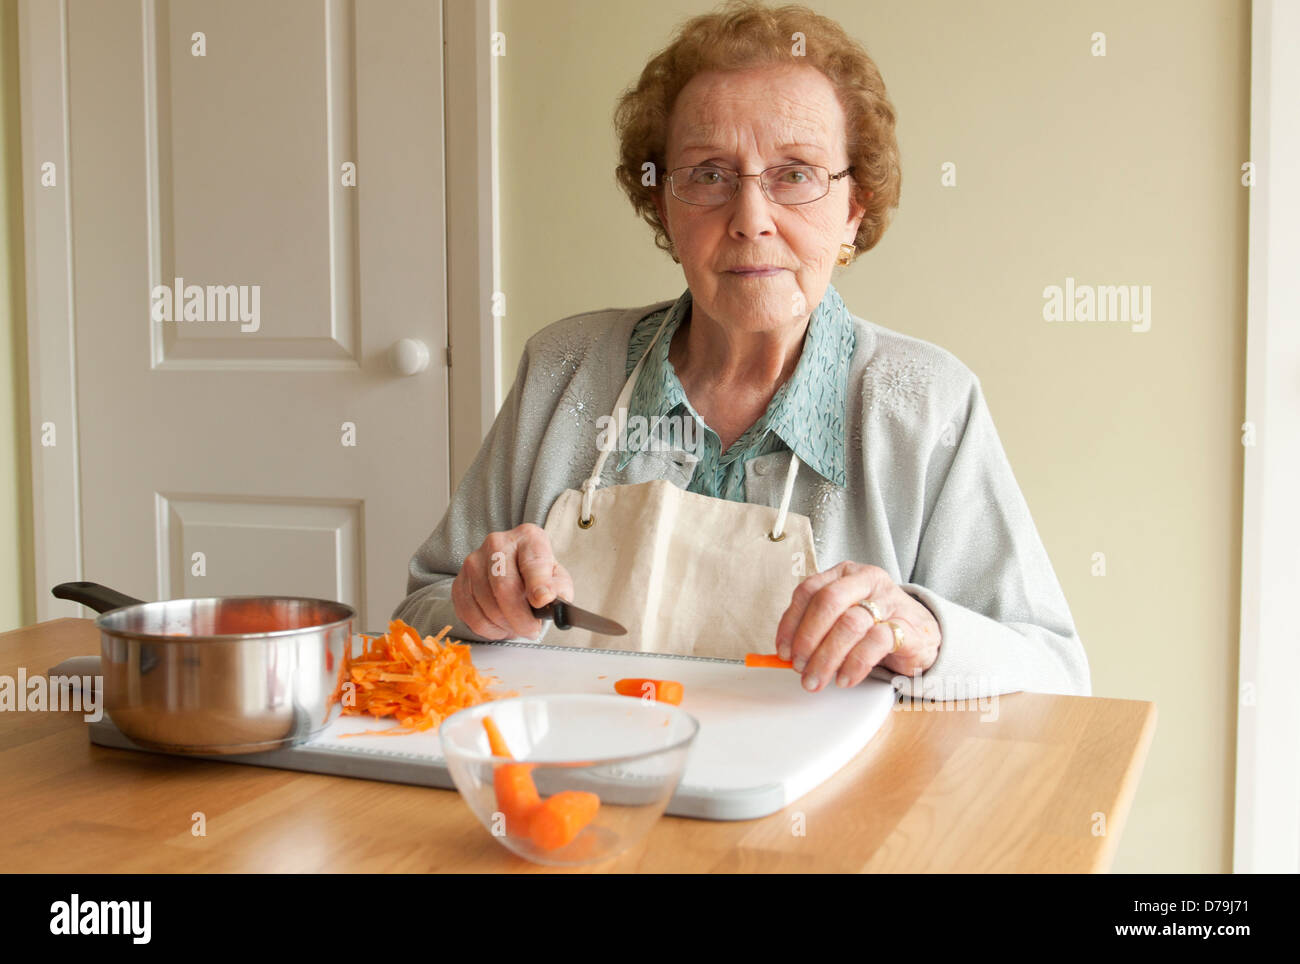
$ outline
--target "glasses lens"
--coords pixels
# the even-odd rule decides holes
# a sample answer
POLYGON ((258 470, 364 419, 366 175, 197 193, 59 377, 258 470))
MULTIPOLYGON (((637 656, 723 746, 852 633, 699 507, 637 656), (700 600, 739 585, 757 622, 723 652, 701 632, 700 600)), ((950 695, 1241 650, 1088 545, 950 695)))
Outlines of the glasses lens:
MULTIPOLYGON (((761 174, 763 191, 769 199, 780 204, 802 204, 819 199, 828 193, 830 180, 827 169, 810 165, 785 165, 768 169, 761 174)), ((720 168, 706 167, 678 168, 670 173, 673 194, 683 202, 701 205, 718 205, 726 203, 735 195, 739 177, 736 172, 720 168)))
POLYGON ((672 172, 672 185, 674 194, 680 199, 689 203, 706 205, 721 204, 729 200, 735 191, 736 179, 733 173, 717 168, 707 167, 680 168, 672 172))
POLYGON ((763 186, 766 193, 773 201, 783 204, 799 204, 818 199, 828 193, 829 183, 828 173, 824 168, 808 165, 788 165, 769 169, 763 173, 763 186))

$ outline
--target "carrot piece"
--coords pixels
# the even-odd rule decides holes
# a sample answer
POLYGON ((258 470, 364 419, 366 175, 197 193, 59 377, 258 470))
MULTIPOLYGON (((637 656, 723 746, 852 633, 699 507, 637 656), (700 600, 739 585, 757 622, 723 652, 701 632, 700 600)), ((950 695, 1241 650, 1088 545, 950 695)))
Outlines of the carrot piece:
MULTIPOLYGON (((529 835, 530 820, 540 803, 540 796, 531 775, 533 765, 512 763, 498 765, 494 768, 493 781, 498 808, 505 817, 507 833, 524 837, 529 835)), ((493 755, 513 759, 498 726, 489 715, 484 715, 483 722, 493 755)))
POLYGON ((680 682, 668 680, 660 680, 637 678, 628 678, 616 681, 614 685, 615 691, 621 695, 639 697, 649 697, 657 701, 680 706, 684 693, 684 687, 680 682))
POLYGON ((544 850, 553 850, 567 845, 593 820, 599 810, 600 800, 596 794, 586 791, 563 791, 548 798, 540 804, 533 813, 529 825, 529 837, 536 846, 544 850))
MULTIPOLYGON (((553 850, 570 843, 595 816, 601 803, 596 794, 585 791, 562 791, 542 801, 532 777, 533 765, 518 763, 496 765, 493 776, 494 788, 498 808, 505 817, 507 833, 531 839, 540 849, 553 850)), ((483 722, 493 756, 514 760, 499 728, 490 715, 484 715, 483 722)))
POLYGON ((745 667, 775 668, 794 668, 791 660, 784 660, 774 654, 766 654, 750 653, 745 655, 745 667))
POLYGON ((511 763, 496 765, 493 776, 493 782, 498 808, 505 817, 507 833, 517 837, 529 837, 532 818, 537 811, 541 802, 540 796, 532 777, 533 766, 528 764, 511 763))
POLYGON ((487 734, 492 755, 513 758, 497 725, 491 716, 485 715, 483 719, 483 724, 487 734))

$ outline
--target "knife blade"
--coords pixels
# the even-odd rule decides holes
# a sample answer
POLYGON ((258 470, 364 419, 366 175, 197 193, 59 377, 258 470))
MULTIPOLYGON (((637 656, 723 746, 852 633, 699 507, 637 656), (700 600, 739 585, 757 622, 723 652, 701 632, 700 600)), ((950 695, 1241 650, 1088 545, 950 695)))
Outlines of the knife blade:
POLYGON ((614 621, 582 609, 558 597, 543 607, 530 607, 534 616, 539 619, 550 618, 558 629, 565 630, 575 627, 599 634, 615 636, 626 635, 627 631, 622 625, 614 621))

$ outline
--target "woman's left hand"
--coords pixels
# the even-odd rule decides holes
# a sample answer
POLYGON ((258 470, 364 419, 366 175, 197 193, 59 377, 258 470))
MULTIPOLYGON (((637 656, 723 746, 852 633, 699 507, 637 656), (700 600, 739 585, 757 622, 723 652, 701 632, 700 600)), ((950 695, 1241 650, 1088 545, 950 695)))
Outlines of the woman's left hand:
POLYGON ((807 578, 797 587, 779 625, 776 640, 778 656, 793 660, 795 670, 802 673, 804 687, 814 693, 833 681, 845 687, 860 683, 878 663, 901 675, 911 676, 934 665, 942 638, 934 615, 922 603, 898 587, 883 568, 847 561, 807 578), (902 648, 892 653, 896 637, 887 622, 896 621, 904 634, 902 648), (877 607, 884 621, 877 624, 868 610, 857 603, 867 598, 877 607))

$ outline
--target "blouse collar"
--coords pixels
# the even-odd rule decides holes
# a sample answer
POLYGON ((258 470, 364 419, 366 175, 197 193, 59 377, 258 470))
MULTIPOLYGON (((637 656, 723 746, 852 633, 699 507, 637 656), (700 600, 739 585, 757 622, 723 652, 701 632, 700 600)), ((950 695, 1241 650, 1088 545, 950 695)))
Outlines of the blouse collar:
MULTIPOLYGON (((806 464, 835 485, 846 486, 845 449, 846 402, 848 371, 856 340, 854 322, 836 289, 830 285, 810 318, 803 347, 793 375, 782 385, 759 420, 722 456, 724 461, 753 449, 769 431, 774 433, 806 464)), ((682 406, 699 421, 668 357, 673 333, 690 314, 692 299, 688 288, 667 311, 666 322, 641 370, 631 396, 628 417, 642 416, 650 423, 682 406)), ((650 442, 635 449, 625 449, 617 466, 621 469, 650 442)), ((658 313, 645 323, 646 338, 652 337, 662 319, 658 313)))

